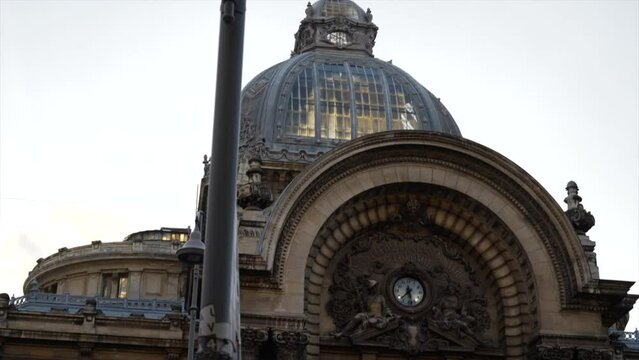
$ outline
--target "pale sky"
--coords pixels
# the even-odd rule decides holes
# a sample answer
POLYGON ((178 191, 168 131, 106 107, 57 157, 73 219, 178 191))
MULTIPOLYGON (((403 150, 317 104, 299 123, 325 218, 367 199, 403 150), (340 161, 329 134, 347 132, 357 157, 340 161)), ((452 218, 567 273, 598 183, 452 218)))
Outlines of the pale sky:
MULTIPOLYGON (((219 1, 31 1, 0 0, 0 275, 0 291, 21 296, 23 281, 38 259, 53 254, 60 248, 89 244, 92 240, 120 241, 129 233, 163 227, 185 227, 193 224, 197 186, 202 174, 201 156, 210 153, 217 52, 219 1)), ((585 208, 595 215, 597 225, 588 233, 595 242, 602 279, 639 281, 639 1, 443 1, 359 0, 361 8, 370 7, 379 30, 374 56, 400 66, 442 100, 466 137, 500 152, 529 172, 564 208, 565 186, 570 179, 578 183, 585 208)), ((307 0, 248 0, 243 84, 264 69, 289 57, 299 22, 303 18, 307 0)), ((639 327, 636 310, 627 329, 639 327)))

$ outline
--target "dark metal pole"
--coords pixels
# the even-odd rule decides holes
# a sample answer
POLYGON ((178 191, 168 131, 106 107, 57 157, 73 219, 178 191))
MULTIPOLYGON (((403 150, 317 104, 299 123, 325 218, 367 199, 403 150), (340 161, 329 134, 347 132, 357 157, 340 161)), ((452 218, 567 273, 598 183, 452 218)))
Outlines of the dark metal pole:
POLYGON ((192 287, 190 303, 189 310, 189 335, 188 340, 189 342, 188 347, 187 360, 194 360, 194 351, 195 331, 196 323, 198 319, 197 312, 198 309, 197 304, 197 299, 199 282, 200 274, 200 265, 194 264, 192 267, 192 281, 191 285, 192 287))
POLYGON ((213 139, 207 201, 204 266, 201 301, 199 348, 196 359, 240 359, 239 288, 236 212, 236 177, 239 139, 240 99, 246 0, 222 0, 218 55, 217 76, 213 139))

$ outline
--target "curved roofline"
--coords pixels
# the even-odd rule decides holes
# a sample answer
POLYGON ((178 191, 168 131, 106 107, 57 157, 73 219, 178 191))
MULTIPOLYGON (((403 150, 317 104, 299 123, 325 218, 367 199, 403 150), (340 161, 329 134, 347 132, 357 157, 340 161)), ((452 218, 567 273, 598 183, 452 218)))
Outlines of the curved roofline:
MULTIPOLYGON (((343 178, 355 175, 359 168, 382 167, 365 161, 365 154, 384 149, 387 157, 393 150, 398 158, 410 152, 416 161, 435 162, 447 169, 456 169, 463 172, 478 184, 488 184, 485 189, 492 189, 508 201, 502 209, 511 220, 504 220, 509 228, 519 236, 517 227, 524 221, 545 250, 558 282, 561 301, 563 306, 574 300, 575 295, 587 285, 592 277, 585 255, 574 230, 559 206, 546 190, 528 173, 507 158, 493 150, 472 141, 427 131, 391 131, 369 135, 350 142, 334 150, 306 168, 285 189, 272 207, 270 219, 261 239, 262 255, 277 281, 282 280, 290 242, 297 231, 298 222, 312 202, 343 178), (511 212, 520 213, 522 217, 510 216, 511 212)), ((400 175, 393 172, 375 186, 399 181, 400 175)), ((438 181, 431 175, 433 185, 447 185, 438 181)), ((327 208, 313 212, 318 216, 327 212, 327 208)), ((323 223, 322 217, 313 219, 315 225, 323 223)), ((379 161, 398 161, 391 157, 379 161)), ((482 198, 479 193, 471 197, 482 198)), ((492 209, 496 204, 486 204, 492 209)), ((346 198, 333 201, 343 202, 346 198)), ((350 187, 343 192, 351 192, 350 187)), ((363 179, 357 183, 367 182, 363 179)))

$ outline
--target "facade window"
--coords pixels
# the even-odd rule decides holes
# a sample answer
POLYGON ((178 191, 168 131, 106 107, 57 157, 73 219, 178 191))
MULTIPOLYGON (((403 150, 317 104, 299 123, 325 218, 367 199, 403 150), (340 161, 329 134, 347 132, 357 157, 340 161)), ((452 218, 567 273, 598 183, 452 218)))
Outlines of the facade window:
POLYGON ((43 287, 42 291, 46 293, 56 294, 57 292, 58 286, 57 282, 44 287, 43 287))
POLYGON ((109 298, 126 298, 128 290, 128 273, 107 273, 103 274, 102 283, 102 297, 109 298))
POLYGON ((188 240, 188 234, 184 233, 172 233, 164 232, 161 239, 165 241, 177 241, 184 242, 188 240))

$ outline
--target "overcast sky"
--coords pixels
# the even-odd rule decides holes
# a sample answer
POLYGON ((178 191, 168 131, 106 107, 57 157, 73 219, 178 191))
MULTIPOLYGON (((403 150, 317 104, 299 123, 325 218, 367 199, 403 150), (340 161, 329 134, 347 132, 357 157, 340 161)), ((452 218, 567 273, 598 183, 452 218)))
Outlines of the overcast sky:
MULTIPOLYGON (((219 1, 26 1, 0 0, 0 273, 0 291, 21 296, 23 281, 39 257, 46 257, 61 248, 89 244, 92 240, 119 241, 131 232, 164 227, 185 227, 193 224, 197 186, 202 174, 201 156, 210 153, 218 35, 219 1)), ((536 178, 563 208, 566 182, 577 181, 585 208, 595 215, 597 224, 588 234, 594 239, 602 278, 639 281, 639 28, 639 1, 441 1, 359 0, 363 9, 370 7, 379 30, 374 56, 403 68, 444 102, 465 136, 507 156, 536 178)), ((303 18, 307 0, 248 0, 243 84, 264 69, 289 57, 299 22, 303 18)), ((636 310, 627 329, 639 327, 636 310)))

